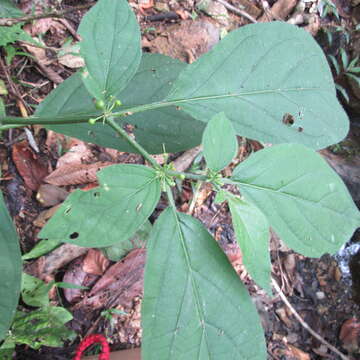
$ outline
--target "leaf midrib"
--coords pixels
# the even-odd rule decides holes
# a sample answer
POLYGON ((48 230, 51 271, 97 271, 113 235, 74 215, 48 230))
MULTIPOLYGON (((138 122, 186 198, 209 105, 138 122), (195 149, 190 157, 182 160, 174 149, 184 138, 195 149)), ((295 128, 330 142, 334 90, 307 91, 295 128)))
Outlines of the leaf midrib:
MULTIPOLYGON (((278 195, 290 198, 297 201, 301 201, 317 205, 335 214, 345 218, 348 220, 349 216, 350 215, 343 213, 345 212, 338 212, 335 210, 325 206, 321 202, 317 202, 309 199, 297 197, 295 195, 266 187, 242 182, 240 180, 232 179, 235 183, 235 185, 244 185, 242 186, 262 191, 267 191, 270 193, 275 193, 278 195)), ((359 215, 357 218, 353 216, 351 216, 353 219, 359 222, 359 215)), ((241 192, 241 187, 240 190, 241 192)))
MULTIPOLYGON (((201 303, 200 299, 200 295, 197 290, 196 283, 192 271, 190 256, 185 242, 185 238, 182 230, 176 209, 174 206, 171 206, 176 223, 176 227, 178 228, 179 236, 185 257, 185 261, 188 268, 189 275, 191 280, 192 287, 192 291, 194 295, 197 313, 200 320, 200 326, 202 330, 201 343, 205 339, 207 349, 210 360, 211 358, 211 354, 209 350, 208 340, 207 340, 205 328, 204 327, 205 323, 205 319, 200 304, 201 303)), ((199 350, 200 352, 201 347, 200 345, 199 350)))

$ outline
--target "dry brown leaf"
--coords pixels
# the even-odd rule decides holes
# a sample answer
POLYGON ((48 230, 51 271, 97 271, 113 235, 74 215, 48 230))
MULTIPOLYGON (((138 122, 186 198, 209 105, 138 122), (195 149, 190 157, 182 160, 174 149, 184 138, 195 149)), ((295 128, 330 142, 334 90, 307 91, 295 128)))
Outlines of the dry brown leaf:
POLYGON ((48 31, 49 31, 51 27, 60 25, 58 22, 54 21, 54 19, 50 18, 42 18, 44 19, 39 19, 34 22, 31 27, 31 34, 32 36, 36 36, 40 34, 44 34, 48 31))
POLYGON ((301 360, 311 360, 311 358, 309 354, 303 351, 292 345, 289 344, 287 345, 291 353, 296 359, 301 360))
POLYGON ((339 338, 341 341, 343 345, 342 346, 348 351, 352 353, 357 351, 359 350, 360 332, 360 323, 358 319, 354 317, 349 319, 344 322, 341 328, 339 338))
POLYGON ((60 186, 67 185, 83 184, 97 181, 96 173, 103 168, 114 164, 110 162, 95 162, 97 163, 89 164, 67 165, 58 168, 45 178, 44 181, 51 184, 60 186))
POLYGON ((267 11, 260 17, 258 21, 261 22, 269 22, 275 19, 276 20, 285 20, 289 14, 290 14, 297 4, 298 0, 279 0, 275 2, 275 3, 271 8, 271 9, 267 11))
POLYGON ((41 228, 46 225, 47 220, 51 218, 60 206, 61 204, 54 206, 49 209, 42 211, 38 216, 33 222, 34 225, 41 228))
POLYGON ((57 165, 57 169, 65 165, 73 165, 86 163, 90 162, 93 157, 91 150, 87 144, 81 141, 76 139, 72 139, 70 146, 67 152, 62 156, 58 160, 57 165))
POLYGON ((87 254, 83 262, 83 264, 82 269, 87 273, 95 275, 103 275, 103 274, 108 267, 110 263, 110 262, 104 255, 100 250, 94 249, 90 249, 87 254))
POLYGON ((48 65, 52 63, 52 60, 47 57, 45 49, 41 48, 25 43, 23 45, 27 50, 30 54, 34 56, 38 63, 44 66, 48 65))
POLYGON ((29 274, 44 280, 51 276, 59 269, 63 267, 76 258, 84 254, 89 250, 86 248, 71 244, 66 243, 42 257, 39 258, 35 261, 30 264, 25 266, 25 271, 29 274))
POLYGON ((37 157, 28 145, 27 141, 24 141, 14 144, 12 151, 12 158, 20 175, 21 175, 27 187, 33 191, 37 191, 44 178, 48 174, 48 170, 47 165, 37 157))
POLYGON ((44 184, 39 187, 38 192, 36 196, 36 199, 40 202, 42 206, 47 207, 53 206, 58 204, 65 200, 69 193, 65 190, 61 188, 54 185, 48 184, 44 184))
POLYGON ((143 276, 146 257, 146 249, 134 249, 123 259, 110 267, 94 286, 88 296, 80 303, 76 304, 76 310, 87 306, 96 309, 106 307, 110 301, 113 308, 121 304, 126 307, 131 305, 133 298, 142 294, 143 288, 143 276))
POLYGON ((77 69, 75 68, 80 68, 85 66, 85 62, 83 58, 81 56, 72 54, 68 53, 70 54, 66 54, 58 58, 59 63, 67 67, 77 69))
MULTIPOLYGON (((65 282, 76 285, 90 287, 98 278, 98 276, 86 273, 83 269, 84 256, 81 256, 72 261, 68 267, 63 277, 62 281, 65 282)), ((68 288, 64 288, 63 290, 66 300, 71 304, 75 303, 81 299, 84 290, 80 289, 68 288)))

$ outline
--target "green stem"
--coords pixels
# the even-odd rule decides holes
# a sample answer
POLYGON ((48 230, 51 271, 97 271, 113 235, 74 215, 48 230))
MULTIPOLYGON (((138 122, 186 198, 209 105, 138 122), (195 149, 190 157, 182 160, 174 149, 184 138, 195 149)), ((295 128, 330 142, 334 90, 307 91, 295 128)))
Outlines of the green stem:
MULTIPOLYGON (((112 117, 120 117, 134 114, 135 113, 171 106, 180 106, 184 103, 188 103, 200 101, 242 97, 243 96, 249 96, 270 93, 279 93, 284 91, 284 89, 267 89, 265 90, 246 91, 241 93, 233 93, 217 95, 198 96, 197 97, 156 102, 150 104, 140 105, 125 108, 120 111, 112 113, 112 117)), ((32 117, 28 118, 8 117, 0 118, 0 124, 6 125, 11 124, 24 125, 41 124, 45 125, 60 124, 83 123, 87 122, 89 118, 93 118, 102 115, 99 113, 87 113, 83 114, 79 114, 56 116, 52 118, 46 117, 32 117)), ((316 89, 311 87, 309 88, 293 88, 285 89, 287 92, 298 91, 308 91, 316 89)))
POLYGON ((176 208, 175 201, 173 196, 172 191, 170 186, 166 185, 166 193, 168 198, 169 204, 172 208, 175 213, 176 213, 176 208))
POLYGON ((15 125, 6 125, 0 126, 0 132, 4 130, 6 130, 16 128, 23 126, 26 126, 24 125, 19 125, 13 124, 15 125))
POLYGON ((111 127, 122 137, 148 161, 154 168, 159 170, 162 169, 161 167, 147 151, 138 143, 130 136, 127 133, 112 117, 106 117, 105 119, 105 123, 106 123, 111 127))

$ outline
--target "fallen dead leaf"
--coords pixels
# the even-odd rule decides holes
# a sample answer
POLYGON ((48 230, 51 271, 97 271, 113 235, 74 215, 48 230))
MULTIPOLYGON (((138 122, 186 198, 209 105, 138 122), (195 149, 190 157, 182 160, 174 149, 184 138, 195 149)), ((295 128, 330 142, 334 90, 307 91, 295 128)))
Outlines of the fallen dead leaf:
POLYGON ((341 341, 344 348, 351 353, 357 352, 359 350, 360 324, 359 320, 357 318, 353 317, 345 321, 342 326, 340 332, 339 338, 341 341))
POLYGON ((83 299, 80 303, 76 304, 76 310, 85 307, 90 307, 93 309, 105 308, 110 301, 112 308, 121 305, 127 307, 131 305, 133 298, 142 294, 143 290, 143 276, 146 257, 146 249, 133 249, 125 258, 111 266, 97 282, 93 287, 88 296, 83 299))
POLYGON ((33 222, 34 225, 41 228, 46 225, 47 220, 51 218, 60 206, 62 204, 59 204, 41 212, 40 213, 36 219, 33 222))
POLYGON ((84 254, 89 250, 86 248, 71 244, 66 243, 49 253, 39 258, 35 261, 28 265, 25 265, 25 271, 29 274, 39 278, 45 280, 52 276, 57 270, 63 267, 69 263, 74 259, 84 254))
MULTIPOLYGON (((74 165, 86 163, 90 162, 93 158, 93 154, 92 154, 91 150, 87 144, 81 141, 76 139, 72 139, 67 152, 58 159, 57 164, 57 168, 60 168, 65 165, 74 165)), ((63 149, 66 150, 68 149, 63 149)))
MULTIPOLYGON (((83 263, 85 256, 81 256, 72 261, 67 268, 62 280, 64 282, 80 286, 91 286, 98 278, 98 276, 90 274, 83 270, 83 263)), ((84 290, 80 289, 70 288, 64 288, 63 292, 66 299, 69 303, 73 304, 79 301, 82 297, 84 290)))
POLYGON ((12 158, 20 175, 21 175, 27 187, 33 191, 37 191, 44 178, 47 176, 48 172, 47 164, 46 164, 37 157, 28 145, 27 141, 23 141, 13 145, 12 152, 12 158))
POLYGON ((105 271, 108 267, 110 263, 110 262, 104 255, 100 250, 94 249, 90 249, 87 254, 83 262, 83 265, 82 269, 87 273, 95 275, 103 275, 105 271))
POLYGON ((58 168, 46 177, 44 181, 51 184, 61 186, 68 185, 83 184, 87 183, 96 182, 97 178, 96 173, 103 168, 114 164, 110 162, 95 162, 97 163, 89 164, 67 165, 58 168))
POLYGON ((258 20, 260 22, 269 22, 275 19, 276 20, 285 20, 289 14, 290 14, 297 4, 298 0, 279 0, 275 2, 275 3, 271 8, 271 9, 266 11, 258 20))
POLYGON ((49 184, 44 184, 39 187, 38 192, 36 196, 36 199, 40 202, 42 206, 47 207, 53 206, 58 204, 65 200, 69 193, 65 190, 57 186, 49 184))
POLYGON ((294 346, 289 344, 287 344, 288 347, 292 356, 299 360, 311 360, 310 355, 301 350, 294 346))

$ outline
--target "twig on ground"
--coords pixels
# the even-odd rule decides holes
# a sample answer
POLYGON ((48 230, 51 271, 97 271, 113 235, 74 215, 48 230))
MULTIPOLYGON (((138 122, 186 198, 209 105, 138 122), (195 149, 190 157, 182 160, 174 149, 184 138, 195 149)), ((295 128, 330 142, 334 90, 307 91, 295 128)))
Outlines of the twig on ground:
POLYGON ((1 57, 0 58, 0 66, 4 73, 10 88, 11 93, 15 96, 17 100, 17 104, 23 117, 27 117, 28 116, 28 112, 31 111, 31 110, 24 101, 20 92, 15 84, 12 80, 7 68, 4 63, 1 57))
POLYGON ((301 317, 290 303, 280 288, 278 284, 275 279, 272 278, 272 283, 275 289, 284 303, 288 307, 295 317, 303 327, 305 329, 313 336, 322 343, 339 356, 344 360, 351 360, 347 356, 342 353, 313 330, 301 317))
POLYGON ((272 9, 266 9, 263 5, 264 11, 265 13, 259 18, 259 22, 269 22, 275 19, 284 21, 286 18, 291 12, 295 7, 297 4, 298 0, 279 0, 270 8, 272 9))
POLYGON ((176 12, 170 11, 172 12, 165 12, 153 15, 145 16, 145 20, 148 21, 158 21, 171 20, 175 20, 180 19, 180 17, 176 12))
POLYGON ((241 10, 228 3, 227 1, 223 0, 216 0, 216 1, 224 6, 224 7, 238 15, 244 17, 253 23, 258 23, 256 22, 258 21, 245 11, 243 10, 241 10))
POLYGON ((78 10, 86 9, 94 5, 95 3, 96 2, 91 2, 91 3, 80 5, 66 9, 62 11, 56 11, 43 14, 24 16, 25 17, 11 18, 1 18, 0 21, 0 26, 11 26, 15 24, 25 22, 25 23, 40 19, 52 17, 61 17, 67 14, 68 13, 78 10))

